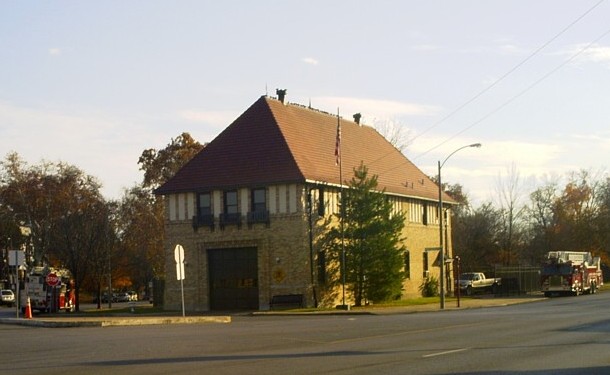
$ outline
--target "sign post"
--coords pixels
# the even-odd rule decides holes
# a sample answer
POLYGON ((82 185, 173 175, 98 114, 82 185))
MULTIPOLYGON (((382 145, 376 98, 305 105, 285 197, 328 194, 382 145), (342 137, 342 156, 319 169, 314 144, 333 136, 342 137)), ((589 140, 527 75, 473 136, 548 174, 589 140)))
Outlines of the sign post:
POLYGON ((51 297, 52 297, 50 305, 51 312, 57 312, 59 305, 58 307, 57 300, 57 289, 56 287, 60 285, 61 281, 60 277, 58 277, 56 273, 50 272, 45 278, 45 280, 46 284, 50 287, 51 291, 51 297))
POLYGON ((15 305, 16 307, 16 317, 19 318, 20 302, 21 297, 20 294, 19 271, 21 269, 25 269, 24 264, 25 266, 25 252, 21 250, 9 250, 8 256, 9 266, 15 266, 15 285, 16 301, 15 305))
POLYGON ((184 262, 184 249, 181 245, 177 244, 175 248, 174 253, 176 264, 177 280, 179 280, 181 285, 181 293, 182 313, 183 318, 185 315, 184 292, 183 281, 185 277, 184 262))

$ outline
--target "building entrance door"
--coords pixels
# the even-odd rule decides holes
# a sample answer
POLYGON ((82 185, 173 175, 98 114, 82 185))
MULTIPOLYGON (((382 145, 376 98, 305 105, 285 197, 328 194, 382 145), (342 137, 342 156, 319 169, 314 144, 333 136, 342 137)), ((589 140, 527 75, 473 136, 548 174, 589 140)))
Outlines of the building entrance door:
POLYGON ((258 295, 258 279, 257 248, 229 248, 227 249, 209 249, 207 253, 208 257, 210 296, 210 306, 211 310, 259 310, 258 295))

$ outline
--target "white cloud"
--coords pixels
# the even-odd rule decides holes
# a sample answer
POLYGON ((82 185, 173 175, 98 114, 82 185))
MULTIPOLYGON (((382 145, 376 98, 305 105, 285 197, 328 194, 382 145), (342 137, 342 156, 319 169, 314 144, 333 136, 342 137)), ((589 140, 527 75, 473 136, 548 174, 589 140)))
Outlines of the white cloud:
POLYGON ((505 166, 510 163, 514 163, 521 168, 534 173, 545 171, 553 162, 557 157, 562 147, 557 144, 537 143, 513 140, 495 141, 487 142, 482 149, 483 153, 488 160, 497 160, 494 164, 505 166))
POLYGON ((610 47, 606 47, 602 46, 596 44, 592 46, 585 50, 581 56, 581 59, 597 63, 602 62, 610 63, 610 47))
POLYGON ((467 138, 458 138, 440 147, 435 147, 447 140, 441 136, 437 137, 428 136, 420 138, 410 146, 409 154, 416 158, 425 153, 425 158, 443 159, 461 146, 476 143, 482 143, 481 147, 470 152, 466 149, 459 152, 460 158, 484 160, 487 167, 504 166, 513 162, 519 167, 527 168, 529 170, 543 170, 556 161, 565 147, 558 143, 525 141, 517 140, 494 140, 467 138))
POLYGON ((319 64, 319 62, 318 60, 311 57, 306 57, 302 59, 303 62, 310 65, 314 65, 314 66, 319 64))
POLYGON ((61 50, 58 48, 50 48, 48 51, 49 55, 53 56, 57 56, 61 55, 61 50))
POLYGON ((516 45, 512 44, 504 44, 499 46, 499 48, 502 53, 511 55, 516 54, 520 54, 524 51, 521 48, 516 45))
POLYGON ((442 168, 443 179, 450 183, 458 183, 465 187, 474 202, 479 203, 492 199, 496 188, 498 175, 505 172, 506 168, 514 164, 520 175, 524 180, 554 172, 562 173, 570 168, 562 162, 562 151, 566 147, 559 143, 523 141, 515 139, 511 140, 496 140, 465 138, 458 138, 445 145, 430 151, 434 147, 443 142, 445 138, 439 137, 419 138, 408 147, 407 157, 429 175, 437 175, 438 161, 446 161, 442 168), (482 142, 482 148, 464 149, 453 155, 451 153, 464 145, 472 144, 477 142, 482 142))
POLYGON ((576 60, 577 62, 586 63, 588 62, 593 63, 602 63, 606 64, 610 66, 610 47, 600 45, 596 43, 588 47, 587 48, 588 44, 580 44, 574 45, 562 51, 557 53, 561 55, 566 55, 571 57, 577 55, 576 60))
POLYGON ((501 54, 510 55, 517 55, 526 53, 527 51, 511 38, 499 38, 494 40, 495 48, 497 48, 501 54))
POLYGON ((436 114, 440 109, 434 106, 403 102, 362 98, 340 97, 317 97, 312 100, 316 103, 322 103, 325 108, 339 108, 342 114, 346 114, 361 113, 364 118, 377 119, 392 119, 399 116, 403 116, 407 115, 412 116, 427 116, 436 114))
POLYGON ((604 132, 581 134, 572 134, 568 136, 578 141, 584 141, 598 143, 603 146, 610 146, 610 134, 609 130, 604 132))

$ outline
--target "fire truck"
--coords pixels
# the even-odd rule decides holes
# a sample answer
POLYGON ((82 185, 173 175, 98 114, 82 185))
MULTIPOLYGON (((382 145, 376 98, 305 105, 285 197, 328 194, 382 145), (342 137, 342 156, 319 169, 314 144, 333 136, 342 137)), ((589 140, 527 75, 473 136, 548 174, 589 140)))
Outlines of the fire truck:
POLYGON ((547 254, 547 259, 541 270, 541 289, 546 297, 557 295, 568 295, 595 294, 598 288, 603 285, 603 277, 601 269, 600 257, 594 257, 588 252, 560 251, 552 251, 547 254))
POLYGON ((66 269, 48 267, 33 267, 27 274, 20 293, 20 306, 25 309, 27 302, 29 297, 31 309, 41 312, 74 311, 75 307, 74 281, 70 272, 66 269))

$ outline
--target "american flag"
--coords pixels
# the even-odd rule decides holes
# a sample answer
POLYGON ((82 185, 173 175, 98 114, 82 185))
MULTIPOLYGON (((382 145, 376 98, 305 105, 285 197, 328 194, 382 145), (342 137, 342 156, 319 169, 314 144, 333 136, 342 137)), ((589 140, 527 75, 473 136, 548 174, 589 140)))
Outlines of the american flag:
POLYGON ((339 113, 337 113, 337 125, 336 142, 335 149, 336 165, 340 165, 341 163, 341 127, 339 113))

